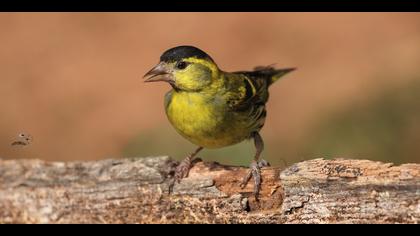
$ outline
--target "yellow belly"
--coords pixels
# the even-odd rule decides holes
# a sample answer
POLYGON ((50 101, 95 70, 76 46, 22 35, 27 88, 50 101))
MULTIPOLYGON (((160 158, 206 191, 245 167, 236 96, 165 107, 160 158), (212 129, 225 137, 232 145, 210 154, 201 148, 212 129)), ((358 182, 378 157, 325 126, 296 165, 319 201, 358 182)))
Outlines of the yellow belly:
POLYGON ((220 148, 238 143, 249 137, 251 130, 246 129, 246 119, 238 114, 228 111, 225 104, 213 97, 206 97, 197 93, 171 92, 167 94, 165 105, 167 117, 176 130, 184 137, 194 144, 207 148, 220 148))

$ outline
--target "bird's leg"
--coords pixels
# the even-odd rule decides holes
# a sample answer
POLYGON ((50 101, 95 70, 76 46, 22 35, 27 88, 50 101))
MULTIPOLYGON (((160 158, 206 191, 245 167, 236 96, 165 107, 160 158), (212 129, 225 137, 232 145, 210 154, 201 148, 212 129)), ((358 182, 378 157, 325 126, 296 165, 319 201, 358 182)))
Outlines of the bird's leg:
POLYGON ((195 157, 203 148, 204 147, 198 147, 194 152, 190 154, 184 159, 183 159, 177 167, 175 173, 175 179, 178 183, 182 180, 180 179, 187 177, 190 169, 191 168, 191 164, 195 157))
POLYGON ((254 178, 254 196, 258 201, 258 197, 261 185, 261 173, 260 168, 271 165, 266 161, 259 158, 264 148, 264 143, 261 137, 258 132, 254 132, 252 135, 256 149, 256 153, 254 159, 250 165, 250 169, 248 173, 244 178, 241 184, 241 188, 244 188, 252 177, 254 178))

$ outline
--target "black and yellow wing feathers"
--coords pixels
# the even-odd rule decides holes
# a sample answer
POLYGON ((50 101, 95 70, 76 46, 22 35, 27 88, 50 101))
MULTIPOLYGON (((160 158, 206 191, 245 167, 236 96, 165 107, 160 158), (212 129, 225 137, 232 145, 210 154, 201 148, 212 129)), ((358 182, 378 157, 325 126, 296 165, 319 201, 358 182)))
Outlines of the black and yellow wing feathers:
POLYGON ((231 110, 235 112, 245 112, 246 114, 248 125, 257 131, 263 127, 266 115, 265 105, 269 98, 268 87, 284 75, 294 69, 290 68, 286 69, 276 69, 270 66, 266 67, 257 67, 252 71, 241 71, 230 73, 229 74, 227 79, 231 81, 228 90, 233 91, 228 98, 228 104, 231 110))
POLYGON ((234 97, 235 102, 231 103, 233 104, 232 109, 236 109, 240 110, 245 108, 251 105, 262 105, 266 103, 269 96, 268 91, 268 87, 275 82, 281 77, 287 73, 293 71, 295 68, 280 69, 276 69, 270 66, 266 67, 257 67, 252 71, 241 71, 230 73, 233 78, 235 78, 235 82, 232 83, 231 87, 237 87, 237 89, 229 88, 237 91, 237 96, 234 97))

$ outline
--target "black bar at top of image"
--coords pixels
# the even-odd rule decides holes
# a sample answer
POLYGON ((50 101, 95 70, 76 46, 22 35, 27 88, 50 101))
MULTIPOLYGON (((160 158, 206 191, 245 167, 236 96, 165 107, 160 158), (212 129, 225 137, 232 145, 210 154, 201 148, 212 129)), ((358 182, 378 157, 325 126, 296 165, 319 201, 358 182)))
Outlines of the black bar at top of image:
POLYGON ((366 11, 371 12, 376 11, 397 12, 411 12, 420 10, 418 0, 317 0, 220 0, 129 0, 108 0, 98 1, 78 0, 66 1, 36 0, 32 1, 17 0, 15 1, 2 1, 0 4, 0 11, 37 11, 47 12, 52 11, 57 12, 82 12, 86 11, 90 12, 95 11, 118 12, 122 11, 127 12, 149 11, 168 12, 176 11, 187 12, 195 11, 202 12, 236 12, 240 11, 253 12, 273 12, 278 11, 282 12, 307 11, 327 12, 332 11, 338 12, 353 11, 366 11))

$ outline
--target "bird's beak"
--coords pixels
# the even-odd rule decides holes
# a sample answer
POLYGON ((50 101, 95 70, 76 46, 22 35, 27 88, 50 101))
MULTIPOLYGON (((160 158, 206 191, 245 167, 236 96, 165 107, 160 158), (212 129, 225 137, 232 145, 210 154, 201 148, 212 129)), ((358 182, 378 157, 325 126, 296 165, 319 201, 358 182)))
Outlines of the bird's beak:
POLYGON ((144 78, 149 77, 143 82, 152 82, 163 81, 171 83, 173 82, 172 76, 170 75, 170 71, 165 63, 161 62, 158 64, 145 74, 143 77, 144 78))

